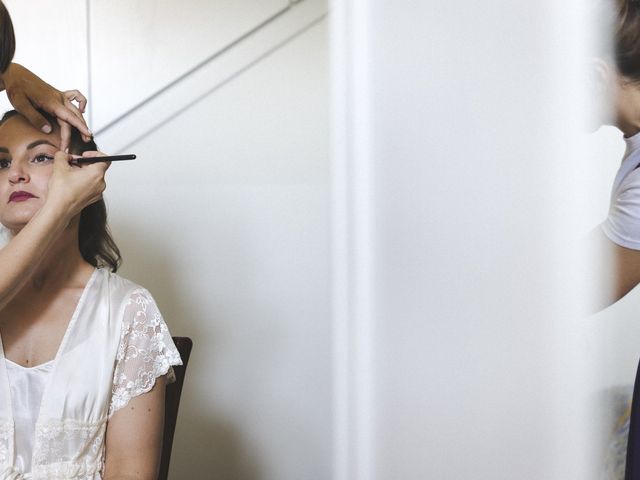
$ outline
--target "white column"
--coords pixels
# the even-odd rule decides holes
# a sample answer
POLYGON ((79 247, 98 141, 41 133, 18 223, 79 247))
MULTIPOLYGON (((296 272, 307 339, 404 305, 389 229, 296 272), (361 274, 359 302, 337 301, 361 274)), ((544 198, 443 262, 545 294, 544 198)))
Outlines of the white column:
POLYGON ((498 479, 585 478, 590 469, 584 460, 591 439, 587 403, 590 379, 577 315, 582 289, 572 258, 578 230, 584 177, 579 167, 580 137, 575 128, 581 120, 580 73, 584 19, 578 1, 557 7, 550 2, 392 2, 352 0, 332 3, 333 107, 333 270, 335 387, 334 396, 334 480, 441 479, 498 479))

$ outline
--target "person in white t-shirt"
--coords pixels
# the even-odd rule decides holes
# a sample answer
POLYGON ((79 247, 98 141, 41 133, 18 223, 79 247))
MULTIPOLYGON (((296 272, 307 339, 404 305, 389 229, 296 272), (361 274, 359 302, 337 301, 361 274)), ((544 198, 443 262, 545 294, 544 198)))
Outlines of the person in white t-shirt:
POLYGON ((608 25, 612 30, 613 36, 612 53, 592 60, 596 80, 595 87, 603 115, 602 124, 613 125, 621 131, 626 145, 626 150, 612 189, 608 218, 592 233, 592 244, 597 245, 597 257, 602 263, 601 274, 606 286, 594 300, 593 307, 597 310, 604 308, 619 300, 640 283, 640 167, 640 99, 640 3, 636 0, 612 0, 613 8, 610 12, 608 25))
MULTIPOLYGON (((594 99, 598 102, 603 114, 602 124, 613 125, 621 131, 626 147, 622 161, 613 183, 608 216, 592 234, 592 244, 597 245, 596 258, 602 262, 599 272, 605 283, 605 288, 598 291, 592 307, 602 309, 618 301, 640 283, 640 0, 601 0, 598 18, 610 32, 612 40, 609 51, 592 60, 595 77, 594 99)), ((631 406, 619 420, 616 436, 611 444, 606 467, 612 478, 624 478, 628 480, 640 480, 640 366, 638 367, 631 406), (622 452, 626 442, 626 457, 622 452)))

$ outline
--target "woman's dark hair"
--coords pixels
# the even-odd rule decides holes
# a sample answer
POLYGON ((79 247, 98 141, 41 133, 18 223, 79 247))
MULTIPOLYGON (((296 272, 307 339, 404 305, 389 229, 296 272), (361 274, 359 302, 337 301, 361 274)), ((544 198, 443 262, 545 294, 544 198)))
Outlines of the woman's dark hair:
POLYGON ((13 59, 15 50, 15 38, 12 20, 6 7, 0 0, 0 72, 4 73, 13 59))
MULTIPOLYGON (((79 225, 79 249, 83 259, 95 267, 104 267, 116 272, 122 261, 120 251, 113 238, 107 223, 107 212, 104 200, 100 199, 96 202, 87 206, 81 211, 79 225)), ((80 132, 73 127, 68 151, 72 154, 81 155, 83 151, 98 150, 97 146, 93 140, 86 142, 82 140, 80 132)), ((9 119, 20 114, 15 109, 5 113, 0 120, 0 126, 9 119)), ((40 111, 51 125, 57 125, 57 121, 45 112, 40 111)))
POLYGON ((618 70, 621 74, 635 82, 640 82, 640 2, 637 0, 615 0, 614 5, 615 12, 616 17, 613 30, 614 38, 613 46, 615 63, 618 70))

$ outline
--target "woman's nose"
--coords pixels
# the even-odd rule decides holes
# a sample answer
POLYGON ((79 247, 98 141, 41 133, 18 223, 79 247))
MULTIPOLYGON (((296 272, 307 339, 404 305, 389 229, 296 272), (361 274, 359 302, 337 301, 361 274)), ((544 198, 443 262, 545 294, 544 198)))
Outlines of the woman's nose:
POLYGON ((20 164, 20 162, 13 162, 10 168, 8 178, 11 184, 24 183, 28 183, 30 178, 28 174, 25 170, 20 164))

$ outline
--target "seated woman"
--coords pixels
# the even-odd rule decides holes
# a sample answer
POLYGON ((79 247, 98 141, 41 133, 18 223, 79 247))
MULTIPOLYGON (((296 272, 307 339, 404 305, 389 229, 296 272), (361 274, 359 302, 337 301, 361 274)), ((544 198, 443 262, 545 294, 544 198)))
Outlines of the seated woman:
MULTIPOLYGON (((162 438, 165 380, 172 375, 171 366, 181 364, 180 357, 155 303, 148 291, 114 273, 120 263, 120 254, 108 230, 104 200, 100 200, 83 209, 67 226, 32 274, 26 284, 0 312, 0 479, 156 479, 162 438)), ((47 134, 35 128, 18 112, 8 112, 0 121, 0 222, 15 236, 27 225, 45 201, 54 169, 85 168, 69 165, 67 156, 59 152, 60 130, 47 134)), ((70 142, 70 153, 100 156, 94 143, 84 143, 76 130, 70 142)))

